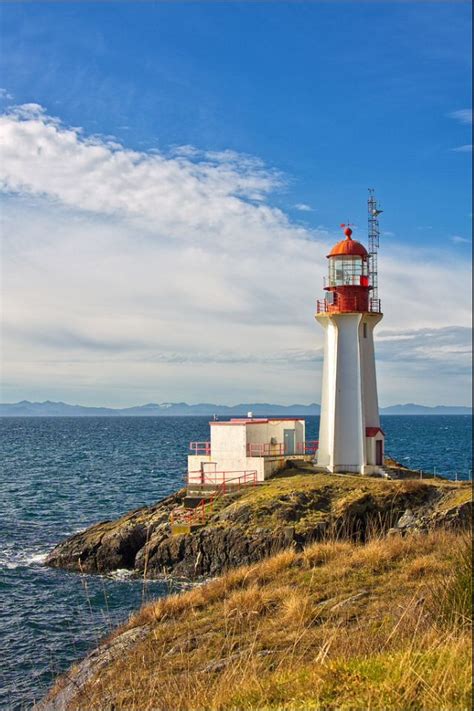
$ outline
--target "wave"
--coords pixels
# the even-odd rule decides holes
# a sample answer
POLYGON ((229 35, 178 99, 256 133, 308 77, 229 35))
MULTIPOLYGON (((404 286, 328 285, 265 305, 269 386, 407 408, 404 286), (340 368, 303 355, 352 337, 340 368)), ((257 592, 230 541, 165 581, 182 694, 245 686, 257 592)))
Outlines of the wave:
POLYGON ((0 569, 5 569, 10 570, 20 568, 42 566, 48 554, 48 551, 26 551, 4 550, 0 552, 0 569))
POLYGON ((128 569, 117 569, 104 576, 116 580, 126 580, 133 579, 137 580, 138 578, 136 571, 128 569))
POLYGON ((43 564, 47 557, 48 553, 46 552, 40 552, 42 553, 37 553, 33 554, 26 559, 28 565, 43 564))

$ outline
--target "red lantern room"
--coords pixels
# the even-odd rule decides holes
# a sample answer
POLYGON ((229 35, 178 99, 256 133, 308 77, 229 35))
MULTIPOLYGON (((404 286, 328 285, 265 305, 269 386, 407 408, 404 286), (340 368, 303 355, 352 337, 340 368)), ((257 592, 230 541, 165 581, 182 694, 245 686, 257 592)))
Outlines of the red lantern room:
POLYGON ((374 310, 374 304, 370 304, 369 293, 372 288, 369 284, 369 255, 365 247, 359 242, 352 238, 352 231, 350 227, 343 225, 344 229, 345 239, 337 243, 331 250, 327 257, 329 261, 329 274, 324 286, 327 296, 323 301, 318 301, 318 312, 326 311, 332 313, 367 312, 374 310))

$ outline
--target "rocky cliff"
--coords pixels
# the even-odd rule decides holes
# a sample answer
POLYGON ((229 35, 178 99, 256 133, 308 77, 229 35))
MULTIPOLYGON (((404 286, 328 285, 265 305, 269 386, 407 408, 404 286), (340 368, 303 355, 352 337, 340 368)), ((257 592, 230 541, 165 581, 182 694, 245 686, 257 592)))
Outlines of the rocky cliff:
POLYGON ((150 578, 166 573, 189 577, 214 576, 239 565, 250 564, 289 547, 300 550, 309 543, 333 537, 363 540, 371 531, 388 532, 462 526, 471 521, 472 501, 470 485, 440 480, 423 481, 415 480, 391 481, 348 475, 336 476, 317 473, 309 467, 304 471, 289 469, 260 486, 247 488, 220 498, 203 526, 189 533, 172 535, 169 516, 181 506, 186 492, 182 490, 152 506, 136 510, 114 521, 100 522, 60 543, 48 556, 46 565, 91 573, 105 573, 124 568, 150 578))

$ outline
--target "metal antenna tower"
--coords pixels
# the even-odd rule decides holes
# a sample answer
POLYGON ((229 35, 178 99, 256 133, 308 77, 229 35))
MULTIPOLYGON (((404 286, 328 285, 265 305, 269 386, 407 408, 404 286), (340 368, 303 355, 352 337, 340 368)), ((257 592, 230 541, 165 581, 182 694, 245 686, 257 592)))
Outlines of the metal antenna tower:
POLYGON ((369 263, 369 283, 372 287, 370 300, 371 310, 380 311, 380 304, 378 294, 378 262, 377 262, 380 232, 378 216, 384 211, 378 208, 374 189, 369 187, 368 208, 368 241, 369 263))

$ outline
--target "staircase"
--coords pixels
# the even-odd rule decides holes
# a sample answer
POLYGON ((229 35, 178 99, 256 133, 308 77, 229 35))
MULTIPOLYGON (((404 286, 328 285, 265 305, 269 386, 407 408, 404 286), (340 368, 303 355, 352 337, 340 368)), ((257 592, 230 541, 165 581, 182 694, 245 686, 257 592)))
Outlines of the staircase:
POLYGON ((214 514, 216 501, 222 497, 249 485, 257 485, 256 471, 244 472, 244 476, 237 476, 223 481, 219 484, 212 483, 208 484, 204 481, 196 492, 196 485, 188 485, 188 492, 183 501, 182 505, 171 511, 170 516, 171 531, 173 535, 179 535, 191 532, 205 525, 214 514), (210 487, 203 496, 206 485, 210 487))
POLYGON ((225 490, 221 485, 213 492, 208 496, 201 498, 190 496, 185 497, 184 504, 171 511, 170 515, 171 533, 174 535, 179 535, 191 532, 205 525, 214 513, 214 509, 215 501, 222 496, 225 490))

